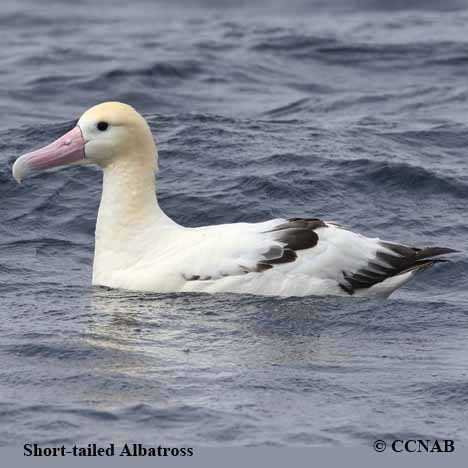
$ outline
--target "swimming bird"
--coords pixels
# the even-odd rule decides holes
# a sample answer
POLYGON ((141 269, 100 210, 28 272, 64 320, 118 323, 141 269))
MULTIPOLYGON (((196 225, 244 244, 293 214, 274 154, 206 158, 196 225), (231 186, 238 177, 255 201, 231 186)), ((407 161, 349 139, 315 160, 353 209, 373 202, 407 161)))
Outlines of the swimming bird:
POLYGON ((96 224, 92 284, 99 286, 149 292, 170 292, 245 293, 272 296, 343 295, 387 297, 416 274, 439 261, 433 257, 456 252, 451 248, 437 247, 418 248, 359 235, 333 222, 312 218, 279 218, 257 223, 235 223, 193 228, 183 227, 169 218, 158 205, 155 182, 158 160, 156 145, 147 121, 131 106, 116 102, 109 102, 93 106, 83 114, 74 128, 51 144, 18 158, 12 168, 14 178, 20 183, 27 175, 53 167, 80 164, 97 164, 103 171, 103 188, 96 224))

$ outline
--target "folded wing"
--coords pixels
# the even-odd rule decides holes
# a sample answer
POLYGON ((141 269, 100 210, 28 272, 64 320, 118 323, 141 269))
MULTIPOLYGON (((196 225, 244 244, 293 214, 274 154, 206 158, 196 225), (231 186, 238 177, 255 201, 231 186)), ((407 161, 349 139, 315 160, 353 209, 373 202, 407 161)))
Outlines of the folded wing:
POLYGON ((221 225, 189 230, 192 237, 191 247, 186 251, 183 276, 186 281, 212 281, 226 277, 252 274, 265 275, 272 271, 280 273, 289 279, 296 276, 335 282, 337 289, 351 295, 358 291, 370 288, 377 284, 406 272, 426 268, 437 262, 432 257, 456 252, 452 249, 435 247, 420 249, 382 241, 377 238, 369 238, 343 228, 337 224, 314 218, 294 218, 292 219, 276 219, 262 223, 245 223, 221 225))

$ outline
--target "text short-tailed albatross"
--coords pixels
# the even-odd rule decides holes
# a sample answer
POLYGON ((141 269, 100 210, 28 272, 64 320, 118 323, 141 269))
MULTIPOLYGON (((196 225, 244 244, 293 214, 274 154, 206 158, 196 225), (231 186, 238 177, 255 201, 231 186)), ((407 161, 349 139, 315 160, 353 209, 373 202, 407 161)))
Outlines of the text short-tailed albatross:
POLYGON ((388 296, 417 273, 440 261, 432 257, 456 252, 452 249, 439 247, 417 248, 366 237, 348 230, 334 223, 313 218, 279 218, 263 222, 226 224, 195 228, 186 228, 172 221, 158 206, 155 188, 155 174, 157 167, 157 149, 149 127, 144 118, 128 105, 115 102, 99 104, 85 112, 73 129, 50 145, 19 157, 13 167, 13 176, 19 182, 28 174, 53 167, 81 163, 95 163, 103 169, 103 188, 96 227, 93 284, 130 290, 153 292, 228 292, 283 296, 330 295, 388 296))

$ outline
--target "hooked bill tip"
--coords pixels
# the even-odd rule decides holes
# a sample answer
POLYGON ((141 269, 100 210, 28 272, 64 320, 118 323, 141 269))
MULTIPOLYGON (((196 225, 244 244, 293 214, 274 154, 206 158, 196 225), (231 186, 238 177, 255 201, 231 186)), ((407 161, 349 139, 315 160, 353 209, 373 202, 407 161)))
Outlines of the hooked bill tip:
POLYGON ((13 177, 19 185, 20 184, 21 184, 27 171, 27 167, 25 167, 25 164, 21 157, 17 159, 13 165, 12 169, 12 173, 13 177))

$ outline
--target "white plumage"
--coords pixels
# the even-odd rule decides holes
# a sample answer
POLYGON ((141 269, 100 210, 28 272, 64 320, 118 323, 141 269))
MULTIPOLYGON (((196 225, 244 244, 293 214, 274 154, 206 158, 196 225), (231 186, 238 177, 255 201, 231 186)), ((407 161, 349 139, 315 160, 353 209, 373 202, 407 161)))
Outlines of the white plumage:
POLYGON ((49 146, 19 158, 13 167, 13 175, 19 182, 28 173, 59 165, 95 163, 104 170, 103 190, 96 228, 96 240, 92 284, 138 291, 163 292, 227 292, 282 296, 329 295, 376 295, 387 296, 413 276, 415 272, 431 266, 435 261, 432 257, 454 251, 446 248, 418 249, 365 237, 345 229, 333 223, 314 219, 274 219, 266 222, 227 224, 197 228, 186 228, 178 225, 162 212, 157 202, 154 173, 157 167, 157 150, 150 130, 144 119, 131 107, 120 103, 106 103, 91 108, 80 119, 77 127, 49 146))
MULTIPOLYGON (((364 237, 330 223, 315 230, 319 239, 315 247, 297 251, 297 259, 262 271, 256 271, 259 262, 271 260, 273 254, 280 258, 285 249, 285 243, 275 240, 275 232, 270 230, 287 223, 287 219, 276 219, 261 223, 247 223, 227 224, 198 228, 185 228, 173 223, 163 222, 149 230, 144 255, 127 268, 109 268, 111 260, 106 261, 103 268, 95 263, 94 283, 116 288, 145 291, 172 292, 176 291, 217 293, 228 292, 280 296, 335 295, 350 295, 340 284, 347 285, 342 272, 357 272, 376 259, 376 252, 391 252, 380 244, 379 240, 364 237)), ((387 296, 411 277, 415 269, 396 276, 389 281, 353 293, 359 295, 378 295, 387 296)), ((132 256, 132 248, 127 253, 132 256)))

